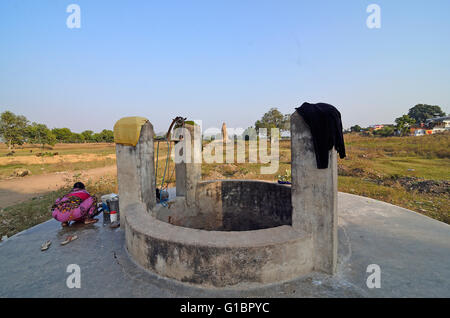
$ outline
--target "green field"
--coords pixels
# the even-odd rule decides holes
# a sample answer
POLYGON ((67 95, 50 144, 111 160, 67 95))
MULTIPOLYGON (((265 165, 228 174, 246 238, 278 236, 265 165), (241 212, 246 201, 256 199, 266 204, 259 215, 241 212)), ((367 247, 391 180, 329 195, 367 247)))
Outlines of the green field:
POLYGON ((348 158, 339 161, 339 190, 377 199, 407 208, 444 222, 450 225, 450 133, 418 137, 392 137, 386 138, 364 137, 357 135, 346 135, 345 139, 348 153, 348 158))

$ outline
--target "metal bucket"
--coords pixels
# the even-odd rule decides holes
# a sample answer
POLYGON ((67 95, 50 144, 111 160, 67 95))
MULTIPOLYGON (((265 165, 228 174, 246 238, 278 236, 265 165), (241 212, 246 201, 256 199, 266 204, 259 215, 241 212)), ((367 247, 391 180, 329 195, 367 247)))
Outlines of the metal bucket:
POLYGON ((117 198, 118 201, 118 195, 113 193, 105 195, 104 194, 101 198, 103 211, 103 223, 106 224, 111 223, 110 214, 111 209, 110 208, 110 201, 115 198, 117 198))
POLYGON ((113 222, 115 221, 120 222, 119 199, 118 197, 114 197, 109 200, 108 199, 108 204, 110 217, 110 221, 113 222), (117 219, 114 219, 114 216, 111 214, 115 214, 117 217, 117 219))

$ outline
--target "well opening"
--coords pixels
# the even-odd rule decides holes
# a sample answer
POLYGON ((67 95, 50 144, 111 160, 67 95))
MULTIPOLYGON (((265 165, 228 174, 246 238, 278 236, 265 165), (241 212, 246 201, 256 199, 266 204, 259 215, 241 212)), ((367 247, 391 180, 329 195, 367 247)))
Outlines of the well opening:
POLYGON ((242 180, 199 181, 196 192, 196 205, 190 207, 177 202, 177 198, 169 202, 167 207, 160 206, 155 210, 154 215, 157 219, 174 225, 196 229, 214 231, 251 231, 270 228, 292 224, 291 190, 289 186, 266 182, 242 180))

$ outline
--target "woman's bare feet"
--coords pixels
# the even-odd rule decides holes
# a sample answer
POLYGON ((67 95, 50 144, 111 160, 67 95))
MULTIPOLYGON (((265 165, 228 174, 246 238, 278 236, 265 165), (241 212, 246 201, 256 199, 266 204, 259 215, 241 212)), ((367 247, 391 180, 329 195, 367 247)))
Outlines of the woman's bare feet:
POLYGON ((69 222, 62 222, 62 227, 66 227, 69 226, 69 222))
POLYGON ((86 219, 84 222, 84 224, 88 225, 86 224, 92 224, 98 222, 98 219, 86 219))

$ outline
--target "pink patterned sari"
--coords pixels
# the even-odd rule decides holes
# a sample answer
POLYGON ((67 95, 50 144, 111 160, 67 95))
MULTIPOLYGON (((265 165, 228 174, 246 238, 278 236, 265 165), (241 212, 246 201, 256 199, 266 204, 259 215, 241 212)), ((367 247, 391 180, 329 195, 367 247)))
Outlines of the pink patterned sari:
POLYGON ((69 193, 62 197, 57 199, 52 207, 52 217, 61 222, 78 221, 83 221, 87 218, 92 217, 96 211, 97 206, 97 200, 95 196, 91 196, 86 190, 78 189, 75 188, 69 193))

